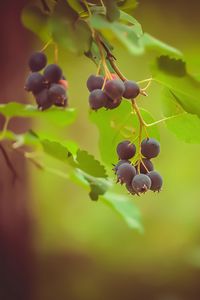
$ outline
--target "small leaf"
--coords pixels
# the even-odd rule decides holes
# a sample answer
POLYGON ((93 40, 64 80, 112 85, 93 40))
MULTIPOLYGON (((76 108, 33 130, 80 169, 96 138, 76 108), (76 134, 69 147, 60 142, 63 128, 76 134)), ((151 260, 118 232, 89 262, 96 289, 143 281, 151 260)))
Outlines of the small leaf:
POLYGON ((42 140, 40 141, 42 145, 45 152, 49 155, 57 159, 63 161, 61 162, 66 162, 69 156, 70 158, 71 154, 65 146, 64 146, 60 143, 54 141, 50 141, 46 139, 47 140, 42 140))
POLYGON ((86 151, 82 150, 78 150, 76 159, 78 164, 77 167, 78 168, 87 173, 95 177, 100 177, 105 178, 107 177, 105 169, 103 165, 101 165, 99 161, 95 159, 93 155, 90 154, 86 151))
POLYGON ((174 76, 181 77, 183 77, 187 75, 186 68, 186 62, 181 59, 170 58, 169 56, 159 56, 161 57, 157 58, 157 62, 158 68, 162 71, 174 76))
POLYGON ((23 104, 15 102, 10 102, 6 104, 0 104, 0 113, 4 115, 4 116, 13 117, 23 117, 27 118, 31 117, 38 117, 44 119, 45 119, 54 123, 61 126, 65 126, 71 124, 76 118, 76 113, 75 109, 71 108, 64 109, 53 107, 47 110, 43 111, 38 110, 36 106, 28 105, 23 104))
POLYGON ((140 215, 139 210, 135 205, 134 203, 129 197, 115 193, 107 192, 100 198, 104 203, 110 207, 121 216, 130 228, 140 230, 138 231, 143 232, 143 228, 141 223, 141 219, 140 215))

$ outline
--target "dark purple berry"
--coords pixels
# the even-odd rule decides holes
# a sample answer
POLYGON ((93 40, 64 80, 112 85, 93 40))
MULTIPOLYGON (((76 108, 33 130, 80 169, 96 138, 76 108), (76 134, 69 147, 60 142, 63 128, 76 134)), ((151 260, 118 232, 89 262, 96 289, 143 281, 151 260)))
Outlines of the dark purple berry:
POLYGON ((92 75, 90 76, 89 77, 86 84, 87 84, 87 87, 90 92, 96 89, 101 89, 103 85, 104 81, 104 80, 103 76, 97 75, 99 76, 92 75))
POLYGON ((135 195, 136 193, 132 186, 131 182, 130 184, 126 184, 126 188, 130 194, 135 195))
POLYGON ((149 188, 153 191, 160 191, 162 186, 163 182, 161 175, 155 171, 152 171, 147 174, 147 175, 151 180, 151 188, 149 188))
POLYGON ((128 163, 123 163, 125 164, 122 164, 118 167, 117 174, 118 181, 123 184, 123 183, 130 184, 132 182, 133 178, 136 174, 136 170, 134 166, 128 163))
POLYGON ((131 158, 135 155, 136 151, 136 146, 129 141, 127 140, 120 142, 117 146, 117 153, 120 159, 124 160, 124 159, 126 160, 131 158))
POLYGON ((141 152, 144 157, 149 158, 153 158, 157 156, 160 152, 160 145, 158 141, 152 138, 147 138, 143 140, 141 144, 141 152))
POLYGON ((133 189, 137 194, 141 193, 145 193, 146 191, 150 189, 151 185, 151 180, 147 175, 143 174, 139 174, 135 176, 132 181, 132 185, 133 189))
POLYGON ((114 165, 113 171, 116 173, 118 169, 119 166, 125 163, 127 163, 131 164, 132 163, 128 160, 121 160, 119 161, 118 162, 118 163, 114 165))
POLYGON ((62 71, 60 67, 56 64, 51 64, 47 66, 44 71, 44 76, 46 80, 50 83, 57 83, 62 77, 62 71))
POLYGON ((30 91, 34 93, 38 93, 39 92, 43 89, 44 89, 45 85, 45 80, 44 76, 39 73, 35 72, 34 72, 30 74, 29 75, 26 80, 25 85, 25 90, 30 91))
POLYGON ((52 102, 49 98, 49 92, 47 88, 44 89, 37 94, 35 94, 35 98, 39 109, 43 110, 47 109, 52 106, 53 103, 52 102))
MULTIPOLYGON (((140 163, 139 171, 140 173, 145 174, 153 170, 154 169, 153 164, 149 159, 145 158, 143 158, 140 163)), ((137 171, 138 171, 138 163, 137 161, 135 166, 137 171)))
POLYGON ((117 107, 121 104, 121 100, 123 100, 121 98, 113 100, 110 98, 108 98, 104 106, 108 111, 108 109, 112 110, 110 109, 115 109, 117 107))
POLYGON ((66 92, 63 86, 59 84, 52 84, 49 89, 49 97, 52 102, 53 103, 58 106, 63 106, 64 104, 64 102, 66 98, 66 92))
POLYGON ((105 93, 113 100, 121 98, 125 90, 125 87, 123 81, 119 79, 114 79, 106 82, 104 89, 105 93))
POLYGON ((136 98, 139 94, 140 93, 140 89, 137 83, 133 81, 127 80, 125 81, 124 82, 125 90, 123 94, 123 97, 127 99, 132 99, 136 98))
POLYGON ((97 110, 102 107, 103 107, 105 103, 107 100, 107 95, 100 89, 95 89, 97 90, 93 90, 90 94, 89 98, 89 102, 91 109, 96 110, 97 110))
POLYGON ((32 71, 34 72, 42 70, 46 65, 47 63, 47 58, 45 54, 41 52, 36 52, 32 54, 29 60, 29 66, 31 70, 32 71))

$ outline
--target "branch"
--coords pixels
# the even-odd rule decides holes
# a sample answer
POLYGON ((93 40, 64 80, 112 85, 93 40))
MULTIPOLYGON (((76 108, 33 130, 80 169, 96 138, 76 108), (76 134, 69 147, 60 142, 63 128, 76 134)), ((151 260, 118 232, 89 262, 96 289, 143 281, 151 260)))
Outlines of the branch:
POLYGON ((13 176, 13 180, 12 183, 14 184, 17 178, 19 178, 17 173, 6 151, 2 145, 1 143, 0 145, 0 149, 4 157, 5 161, 13 176))

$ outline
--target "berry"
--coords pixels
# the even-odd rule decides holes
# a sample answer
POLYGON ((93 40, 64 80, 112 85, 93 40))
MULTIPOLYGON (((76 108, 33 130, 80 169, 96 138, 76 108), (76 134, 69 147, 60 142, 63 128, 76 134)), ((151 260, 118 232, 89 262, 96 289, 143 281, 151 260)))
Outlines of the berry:
POLYGON ((33 93, 37 93, 41 91, 45 86, 45 80, 44 76, 39 73, 36 72, 32 72, 34 73, 29 74, 28 78, 26 80, 25 85, 25 89, 28 91, 32 91, 33 93))
POLYGON ((47 58, 45 54, 41 52, 36 52, 32 54, 29 60, 29 66, 31 70, 32 71, 34 72, 42 70, 46 65, 47 63, 47 58))
POLYGON ((121 104, 121 98, 113 100, 111 98, 107 98, 107 100, 104 106, 107 110, 109 109, 113 109, 117 107, 121 104))
POLYGON ((146 191, 150 189, 151 185, 151 180, 147 175, 143 174, 139 174, 135 176, 132 181, 132 185, 133 189, 137 194, 140 193, 145 193, 146 191))
POLYGON ((53 103, 52 102, 49 97, 49 92, 47 88, 44 89, 37 94, 35 95, 36 101, 38 105, 38 109, 39 107, 42 111, 43 110, 47 109, 52 106, 53 103))
POLYGON ((47 66, 44 71, 44 76, 46 80, 50 83, 57 83, 62 77, 62 71, 60 67, 56 64, 51 64, 47 66))
POLYGON ((66 91, 68 88, 68 81, 64 79, 62 79, 58 81, 58 84, 62 85, 66 91))
POLYGON ((114 100, 117 99, 121 98, 125 90, 125 87, 123 81, 119 79, 115 79, 107 81, 104 88, 105 92, 110 98, 114 100))
POLYGON ((105 105, 105 103, 107 100, 107 95, 100 89, 97 89, 93 90, 90 94, 89 98, 89 102, 91 109, 96 110, 97 110, 105 105))
POLYGON ((53 103, 55 106, 60 107, 67 107, 68 103, 68 98, 66 97, 65 99, 61 101, 57 100, 53 103))
POLYGON ((87 83, 87 87, 90 92, 96 89, 101 89, 103 85, 104 81, 104 78, 103 77, 99 75, 100 76, 91 75, 88 79, 86 85, 87 83))
POLYGON ((131 158, 135 155, 136 151, 136 146, 129 141, 127 140, 120 142, 117 146, 117 153, 120 159, 124 159, 126 160, 131 158))
POLYGON ((118 167, 117 174, 118 181, 123 184, 124 183, 129 184, 131 183, 133 179, 136 174, 136 170, 135 167, 128 163, 124 163, 122 164, 118 167))
POLYGON ((119 161, 118 162, 118 163, 114 165, 113 171, 116 173, 120 165, 124 164, 125 163, 130 163, 128 164, 132 163, 128 160, 121 160, 119 161))
POLYGON ((53 104, 54 103, 58 105, 61 106, 63 105, 66 98, 66 92, 63 86, 59 84, 52 84, 49 89, 49 97, 53 104))
POLYGON ((118 75, 115 73, 110 73, 110 74, 113 80, 114 79, 118 79, 118 75))
MULTIPOLYGON (((154 169, 153 164, 149 159, 145 158, 144 157, 140 163, 140 167, 139 169, 140 173, 145 174, 153 170, 154 169)), ((138 171, 138 161, 135 166, 138 171)))
POLYGON ((153 191, 160 191, 162 186, 163 182, 161 175, 155 171, 152 171, 147 174, 147 175, 151 180, 151 188, 149 188, 153 191))
POLYGON ((136 193, 132 186, 132 184, 126 184, 126 188, 130 194, 135 195, 136 193))
POLYGON ((160 145, 158 141, 152 138, 146 138, 148 139, 144 139, 141 144, 141 152, 144 157, 149 158, 153 158, 157 156, 158 156, 158 155, 160 151, 160 145))
POLYGON ((137 83, 133 81, 127 80, 125 81, 124 82, 125 90, 123 94, 123 97, 127 99, 133 99, 137 97, 140 92, 140 89, 137 83))

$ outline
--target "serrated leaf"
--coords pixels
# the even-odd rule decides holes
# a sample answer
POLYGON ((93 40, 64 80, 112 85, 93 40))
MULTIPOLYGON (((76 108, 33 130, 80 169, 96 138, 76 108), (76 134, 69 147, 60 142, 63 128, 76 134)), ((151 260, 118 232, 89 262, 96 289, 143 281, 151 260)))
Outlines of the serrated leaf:
MULTIPOLYGON (((138 120, 136 115, 132 113, 132 108, 130 102, 123 99, 121 105, 117 109, 113 110, 108 110, 102 109, 97 112, 92 112, 90 115, 91 122, 92 120, 98 128, 99 132, 99 145, 101 156, 103 161, 111 166, 111 164, 115 163, 118 159, 116 152, 116 147, 119 142, 125 139, 130 139, 132 142, 137 137, 138 133, 139 125, 138 120)), ((150 136, 155 138, 159 140, 159 134, 157 126, 153 126, 148 128, 148 132, 150 136)), ((141 113, 144 119, 147 123, 151 123, 155 121, 150 114, 150 113, 145 110, 141 109, 141 113)))
POLYGON ((166 89, 165 89, 162 94, 162 99, 163 109, 164 115, 171 118, 166 121, 165 121, 167 128, 176 135, 176 137, 188 143, 200 143, 200 119, 197 115, 193 115, 185 112, 180 106, 178 103, 177 98, 173 93, 166 89))
POLYGON ((95 177, 100 177, 105 178, 107 177, 105 169, 103 165, 101 165, 99 161, 95 159, 93 155, 90 154, 86 151, 82 150, 78 150, 76 160, 78 164, 77 167, 78 168, 87 173, 95 177))
POLYGON ((46 139, 47 140, 41 140, 40 142, 42 145, 45 152, 49 155, 57 159, 62 161, 63 162, 67 162, 68 158, 72 155, 71 154, 66 147, 61 144, 61 143, 53 141, 50 141, 46 139))
POLYGON ((31 117, 37 117, 41 118, 45 120, 45 119, 54 123, 61 126, 65 126, 70 124, 74 121, 76 117, 76 113, 75 109, 71 108, 64 109, 60 108, 53 107, 47 110, 43 111, 38 110, 36 106, 31 105, 27 105, 15 102, 10 102, 6 104, 0 104, 0 113, 4 115, 4 116, 13 117, 23 117, 27 118, 31 117))
POLYGON ((152 69, 154 80, 171 90, 175 96, 179 99, 179 103, 185 111, 192 114, 196 114, 200 117, 200 82, 191 76, 185 69, 185 63, 178 60, 177 62, 173 59, 167 57, 164 62, 161 63, 161 58, 158 59, 152 67, 152 69))
POLYGON ((141 222, 141 218, 139 210, 135 205, 133 201, 129 199, 131 198, 119 194, 108 192, 99 198, 104 202, 104 203, 110 207, 116 212, 120 215, 130 228, 140 230, 138 231, 143 232, 143 228, 141 222))

